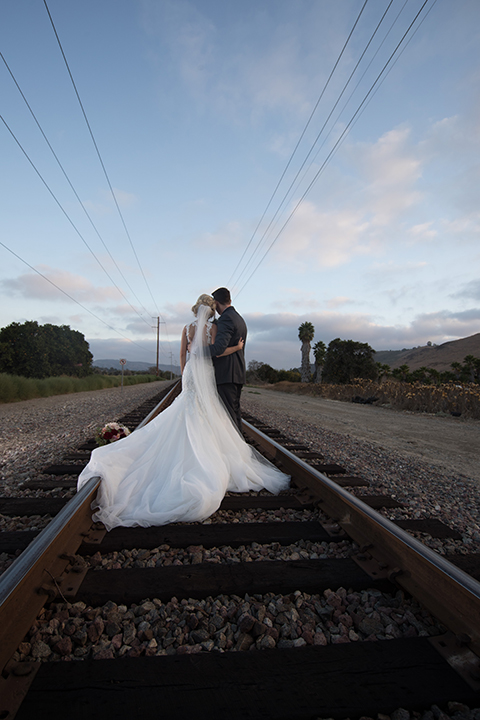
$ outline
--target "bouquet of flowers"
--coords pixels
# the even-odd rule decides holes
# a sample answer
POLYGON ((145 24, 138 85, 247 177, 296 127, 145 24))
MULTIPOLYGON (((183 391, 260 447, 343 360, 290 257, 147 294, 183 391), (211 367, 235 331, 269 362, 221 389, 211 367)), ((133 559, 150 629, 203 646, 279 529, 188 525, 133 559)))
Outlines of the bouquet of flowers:
POLYGON ((97 445, 104 445, 113 442, 129 435, 130 431, 127 427, 115 422, 111 422, 106 424, 103 428, 99 428, 96 435, 96 439, 97 445))

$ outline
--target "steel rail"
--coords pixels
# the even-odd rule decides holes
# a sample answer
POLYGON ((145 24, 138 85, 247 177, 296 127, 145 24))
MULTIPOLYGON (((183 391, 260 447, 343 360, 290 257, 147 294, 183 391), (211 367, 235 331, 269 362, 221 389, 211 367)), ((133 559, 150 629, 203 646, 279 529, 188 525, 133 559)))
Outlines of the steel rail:
POLYGON ((91 505, 100 483, 100 477, 92 477, 39 534, 0 578, 0 672, 4 669, 25 634, 34 622, 45 601, 62 576, 92 525, 91 505), (11 631, 14 622, 15 634, 11 631))
MULTIPOLYGON (((324 510, 355 541, 378 563, 378 573, 390 578, 421 602, 453 633, 463 636, 464 642, 478 656, 480 652, 480 583, 414 538, 360 500, 249 423, 243 420, 243 430, 272 459, 278 461, 298 486, 308 489, 324 510)), ((90 506, 100 483, 100 478, 94 477, 76 494, 3 575, 0 579, 0 667, 4 676, 0 681, 0 687, 9 675, 8 665, 22 638, 34 622, 46 599, 55 595, 58 590, 69 593, 70 587, 69 566, 75 561, 73 557, 82 541, 93 526, 90 506), (11 628, 13 618, 15 623, 15 634, 11 628)), ((177 382, 166 396, 138 427, 145 425, 174 400, 181 390, 181 383, 177 382)))
MULTIPOLYGON (((35 538, 0 578, 0 717, 14 717, 39 667, 40 662, 14 663, 12 658, 22 640, 35 621, 46 600, 54 600, 58 596, 74 596, 85 575, 87 567, 83 562, 78 563, 75 554, 86 537, 103 536, 106 530, 98 530, 92 519, 91 506, 101 482, 101 477, 95 476, 90 479, 35 538)), ((173 385, 167 394, 135 429, 143 426, 171 404, 181 391, 181 379, 173 385)))
POLYGON ((296 483, 308 489, 318 501, 322 509, 362 548, 368 550, 368 554, 378 562, 379 572, 392 579, 429 609, 444 625, 457 635, 462 635, 464 642, 476 655, 480 655, 480 583, 466 573, 413 537, 356 497, 244 420, 243 425, 247 435, 259 445, 270 458, 280 462, 284 471, 290 474, 296 483))
MULTIPOLYGON (((91 505, 101 481, 101 477, 92 477, 37 536, 0 578, 0 673, 4 670, 25 634, 34 622, 45 601, 59 591, 70 593, 59 586, 64 583, 67 567, 74 562, 73 557, 81 544, 94 526, 92 519, 91 505), (12 632, 12 618, 15 623, 15 632, 12 632)), ((139 429, 165 409, 181 393, 181 380, 177 380, 167 394, 134 430, 139 429)))
POLYGON ((150 422, 173 402, 174 399, 181 393, 182 385, 181 378, 176 381, 166 396, 160 401, 156 407, 152 409, 150 413, 143 419, 135 429, 136 430, 141 428, 150 422))

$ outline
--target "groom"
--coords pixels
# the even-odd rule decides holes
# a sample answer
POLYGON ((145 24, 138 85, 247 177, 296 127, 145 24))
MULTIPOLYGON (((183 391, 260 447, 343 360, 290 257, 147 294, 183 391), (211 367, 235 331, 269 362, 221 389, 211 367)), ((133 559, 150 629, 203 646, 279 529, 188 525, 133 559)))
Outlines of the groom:
POLYGON ((216 304, 216 310, 220 316, 217 322, 217 333, 215 343, 207 348, 213 360, 218 392, 232 418, 235 425, 242 431, 241 420, 240 399, 242 388, 246 381, 246 374, 244 350, 238 351, 224 357, 216 357, 223 353, 227 347, 236 346, 241 338, 246 342, 247 328, 244 320, 231 304, 231 298, 229 290, 225 288, 218 288, 212 295, 216 304))

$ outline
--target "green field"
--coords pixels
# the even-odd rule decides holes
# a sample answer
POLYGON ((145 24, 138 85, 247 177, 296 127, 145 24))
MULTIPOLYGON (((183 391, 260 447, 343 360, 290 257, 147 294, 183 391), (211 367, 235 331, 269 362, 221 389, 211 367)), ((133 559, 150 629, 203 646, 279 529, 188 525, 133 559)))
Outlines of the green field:
MULTIPOLYGON (((121 376, 92 375, 82 378, 64 376, 39 379, 17 376, 4 373, 0 373, 0 403, 7 403, 62 394, 96 390, 121 386, 121 376)), ((124 386, 155 382, 161 379, 154 375, 135 375, 133 376, 124 376, 123 382, 124 386)))

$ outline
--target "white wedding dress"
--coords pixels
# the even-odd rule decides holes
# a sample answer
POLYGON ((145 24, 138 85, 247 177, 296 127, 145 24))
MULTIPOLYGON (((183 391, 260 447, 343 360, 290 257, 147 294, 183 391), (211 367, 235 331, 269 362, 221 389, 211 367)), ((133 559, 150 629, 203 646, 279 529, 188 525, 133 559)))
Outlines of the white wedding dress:
POLYGON ((202 521, 214 513, 219 507, 226 491, 241 492, 267 490, 275 494, 288 487, 289 477, 281 472, 244 441, 219 398, 216 388, 212 361, 203 351, 204 344, 209 341, 211 324, 207 319, 209 308, 200 306, 195 324, 196 328, 190 358, 185 367, 182 379, 182 392, 172 404, 148 424, 122 439, 94 450, 88 464, 79 476, 78 489, 91 477, 100 476, 102 481, 95 503, 94 521, 102 521, 108 530, 118 526, 152 526, 178 522, 202 521))

